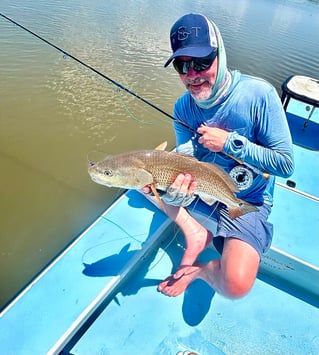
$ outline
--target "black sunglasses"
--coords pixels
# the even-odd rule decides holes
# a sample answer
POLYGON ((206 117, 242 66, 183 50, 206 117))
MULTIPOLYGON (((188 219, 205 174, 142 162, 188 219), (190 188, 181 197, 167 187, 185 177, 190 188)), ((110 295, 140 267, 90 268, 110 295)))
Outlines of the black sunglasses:
POLYGON ((198 72, 206 70, 210 68, 215 59, 217 55, 217 51, 214 52, 206 57, 196 58, 194 57, 190 59, 192 60, 185 61, 178 58, 174 59, 173 64, 174 67, 176 71, 180 74, 187 74, 189 70, 190 66, 194 71, 198 72))

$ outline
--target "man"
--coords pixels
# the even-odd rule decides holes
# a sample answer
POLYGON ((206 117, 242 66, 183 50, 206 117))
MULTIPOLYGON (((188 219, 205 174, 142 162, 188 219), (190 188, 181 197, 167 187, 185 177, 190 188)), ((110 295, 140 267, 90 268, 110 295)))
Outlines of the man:
POLYGON ((218 216, 218 229, 214 236, 192 217, 183 206, 187 206, 192 200, 196 182, 187 172, 180 174, 163 198, 168 215, 178 224, 185 236, 186 249, 178 270, 158 285, 158 290, 169 296, 176 296, 182 293, 194 279, 199 278, 204 280, 216 291, 229 298, 238 298, 244 296, 251 288, 256 278, 261 256, 269 248, 272 238, 272 225, 266 221, 271 210, 274 176, 267 179, 253 169, 248 169, 233 158, 240 159, 251 166, 270 174, 285 177, 291 176, 294 168, 291 139, 283 108, 274 87, 265 81, 242 74, 238 71, 231 71, 227 68, 225 51, 222 38, 216 25, 200 14, 189 14, 180 18, 173 26, 170 33, 171 45, 173 53, 166 63, 165 67, 172 63, 188 91, 176 102, 174 110, 177 151, 195 156, 200 160, 217 164, 230 174, 239 187, 238 197, 257 206, 259 211, 248 213, 233 220, 229 218, 227 209, 221 204, 217 204, 218 216), (222 257, 205 264, 196 263, 197 255, 212 241, 222 257))

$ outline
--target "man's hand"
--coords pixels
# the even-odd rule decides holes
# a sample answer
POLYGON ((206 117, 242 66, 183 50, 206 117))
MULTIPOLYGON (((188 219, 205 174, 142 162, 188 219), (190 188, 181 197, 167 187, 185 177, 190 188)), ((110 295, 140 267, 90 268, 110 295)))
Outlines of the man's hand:
MULTIPOLYGON (((161 195, 162 200, 167 204, 175 206, 188 206, 195 198, 194 192, 198 184, 193 179, 191 175, 186 173, 187 174, 179 174, 173 183, 168 189, 165 194, 161 195)), ((145 193, 150 193, 151 191, 150 186, 146 186, 141 190, 145 193)))
POLYGON ((197 131, 201 136, 198 141, 201 144, 206 148, 212 151, 213 152, 221 152, 223 149, 228 136, 229 132, 219 128, 201 125, 197 130, 197 131))

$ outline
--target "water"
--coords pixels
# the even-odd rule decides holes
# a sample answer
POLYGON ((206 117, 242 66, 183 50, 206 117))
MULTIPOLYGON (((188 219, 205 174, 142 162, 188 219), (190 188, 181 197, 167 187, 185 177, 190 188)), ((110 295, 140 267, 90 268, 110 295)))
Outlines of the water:
MULTIPOLYGON (((105 208, 117 197, 119 191, 102 187, 90 181, 87 172, 87 160, 97 160, 105 155, 133 149, 152 148, 167 139, 171 148, 175 142, 169 119, 95 75, 29 34, 0 18, 0 161, 1 171, 0 196, 1 200, 0 235, 0 308, 92 221, 105 208)), ((269 80, 279 91, 281 83, 291 74, 310 75, 318 78, 319 60, 319 2, 304 0, 243 0, 161 1, 140 0, 130 1, 107 0, 29 1, 0 0, 0 12, 8 16, 104 73, 164 110, 170 113, 175 100, 184 90, 172 68, 164 69, 163 64, 170 54, 168 38, 170 27, 177 18, 188 12, 201 12, 214 20, 219 27, 224 39, 230 67, 269 80)))

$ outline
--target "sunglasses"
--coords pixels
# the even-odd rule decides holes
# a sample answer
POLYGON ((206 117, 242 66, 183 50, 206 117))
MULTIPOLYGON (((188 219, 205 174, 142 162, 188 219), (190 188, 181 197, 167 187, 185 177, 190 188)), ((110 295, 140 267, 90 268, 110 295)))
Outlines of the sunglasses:
POLYGON ((180 74, 187 74, 189 70, 190 66, 194 71, 199 72, 209 69, 214 61, 217 55, 217 51, 206 57, 196 58, 191 58, 191 60, 185 61, 178 58, 174 59, 173 64, 174 67, 176 71, 180 74))

